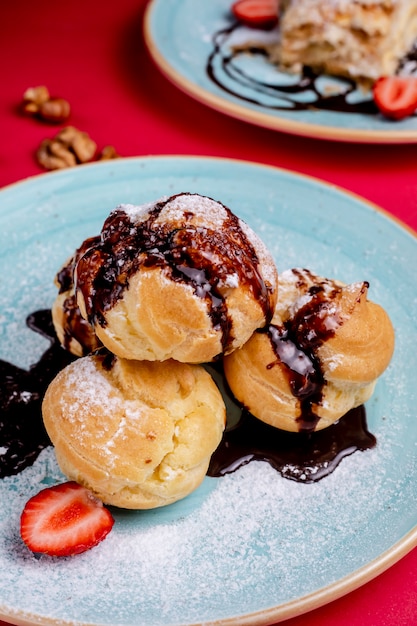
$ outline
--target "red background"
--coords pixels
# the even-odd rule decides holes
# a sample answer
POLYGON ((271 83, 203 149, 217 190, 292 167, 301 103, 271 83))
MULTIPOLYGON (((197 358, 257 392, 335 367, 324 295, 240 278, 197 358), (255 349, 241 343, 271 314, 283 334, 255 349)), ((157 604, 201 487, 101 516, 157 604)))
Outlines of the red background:
MULTIPOLYGON (((412 145, 386 146, 357 145, 300 138, 255 127, 227 117, 196 102, 182 93, 161 75, 148 56, 142 38, 142 21, 146 0, 72 0, 68 2, 48 0, 2 2, 0 21, 1 86, 0 91, 0 187, 42 172, 34 157, 38 144, 46 137, 53 137, 59 128, 19 114, 19 104, 26 87, 45 84, 52 94, 66 98, 72 105, 71 124, 89 133, 101 148, 111 143, 122 156, 172 154, 219 156, 249 160, 278 166, 315 176, 355 192, 376 203, 417 230, 417 147, 412 145)), ((417 624, 417 548, 392 568, 361 588, 322 608, 281 623, 285 626, 409 626, 417 624)), ((390 263, 381 250, 381 263, 390 263)))

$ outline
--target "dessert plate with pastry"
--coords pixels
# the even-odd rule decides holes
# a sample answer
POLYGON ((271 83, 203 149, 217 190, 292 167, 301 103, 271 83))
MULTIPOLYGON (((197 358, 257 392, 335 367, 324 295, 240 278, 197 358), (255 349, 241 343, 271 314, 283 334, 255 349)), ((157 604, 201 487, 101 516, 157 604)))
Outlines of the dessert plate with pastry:
POLYGON ((163 74, 187 94, 223 113, 263 127, 304 136, 352 142, 381 143, 415 143, 417 136, 417 5, 407 0, 352 0, 214 0, 210 2, 186 0, 152 0, 148 6, 145 21, 145 37, 150 54, 163 74))
POLYGON ((417 545, 415 383, 417 355, 410 337, 415 336, 417 314, 413 271, 417 258, 416 235, 368 202, 316 180, 275 168, 233 160, 187 157, 152 157, 114 160, 35 177, 3 189, 0 235, 3 289, 1 294, 0 555, 0 619, 19 624, 166 626, 271 624, 306 612, 351 591, 381 573, 417 545))

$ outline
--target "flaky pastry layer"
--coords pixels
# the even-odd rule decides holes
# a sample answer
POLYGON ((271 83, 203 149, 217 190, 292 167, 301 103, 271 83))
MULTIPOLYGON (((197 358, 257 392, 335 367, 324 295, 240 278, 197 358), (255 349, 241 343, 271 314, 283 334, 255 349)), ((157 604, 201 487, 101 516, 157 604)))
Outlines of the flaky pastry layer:
POLYGON ((417 37, 417 2, 410 0, 291 0, 281 16, 280 23, 280 43, 271 52, 273 58, 281 65, 294 71, 299 71, 302 66, 308 66, 318 71, 330 74, 345 76, 371 83, 381 76, 394 74, 402 57, 410 50, 417 37))

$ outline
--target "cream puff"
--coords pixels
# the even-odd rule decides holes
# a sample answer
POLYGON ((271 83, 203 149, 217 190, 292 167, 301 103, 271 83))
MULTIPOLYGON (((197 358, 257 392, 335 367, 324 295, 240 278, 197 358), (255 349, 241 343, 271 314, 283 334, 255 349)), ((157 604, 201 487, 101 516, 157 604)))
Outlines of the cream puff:
POLYGON ((291 269, 279 275, 280 292, 278 302, 272 322, 262 332, 256 332, 247 343, 224 359, 224 370, 229 385, 236 398, 256 417, 273 426, 287 431, 320 430, 334 423, 350 410, 366 402, 372 395, 377 379, 387 368, 394 350, 394 332, 392 324, 384 308, 367 299, 368 283, 362 282, 346 285, 334 280, 320 277, 305 269, 291 269))
POLYGON ((167 505, 185 497, 198 487, 206 474, 210 459, 221 440, 225 425, 226 411, 222 396, 210 375, 202 366, 185 364, 170 360, 162 362, 129 361, 109 355, 91 355, 76 360, 59 373, 47 389, 42 408, 45 427, 55 448, 57 461, 63 473, 69 478, 89 488, 104 503, 130 509, 147 509, 167 505))
POLYGON ((264 244, 251 228, 221 203, 195 193, 182 193, 143 206, 121 205, 113 211, 105 222, 99 239, 90 246, 77 262, 75 270, 77 301, 83 317, 89 321, 99 339, 112 353, 127 359, 158 361, 173 359, 187 363, 209 362, 224 354, 228 354, 245 343, 257 328, 264 326, 272 316, 277 296, 277 274, 273 258, 264 244))

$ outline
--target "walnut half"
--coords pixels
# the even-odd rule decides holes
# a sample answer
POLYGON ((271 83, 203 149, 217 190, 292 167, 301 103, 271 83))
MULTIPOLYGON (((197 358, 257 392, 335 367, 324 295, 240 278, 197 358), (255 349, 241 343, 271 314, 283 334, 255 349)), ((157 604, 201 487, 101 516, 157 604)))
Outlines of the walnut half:
POLYGON ((48 138, 43 140, 37 152, 37 160, 45 169, 50 170, 61 169, 78 165, 92 160, 96 153, 97 147, 95 142, 90 138, 88 134, 71 126, 65 127, 52 139, 48 138))

